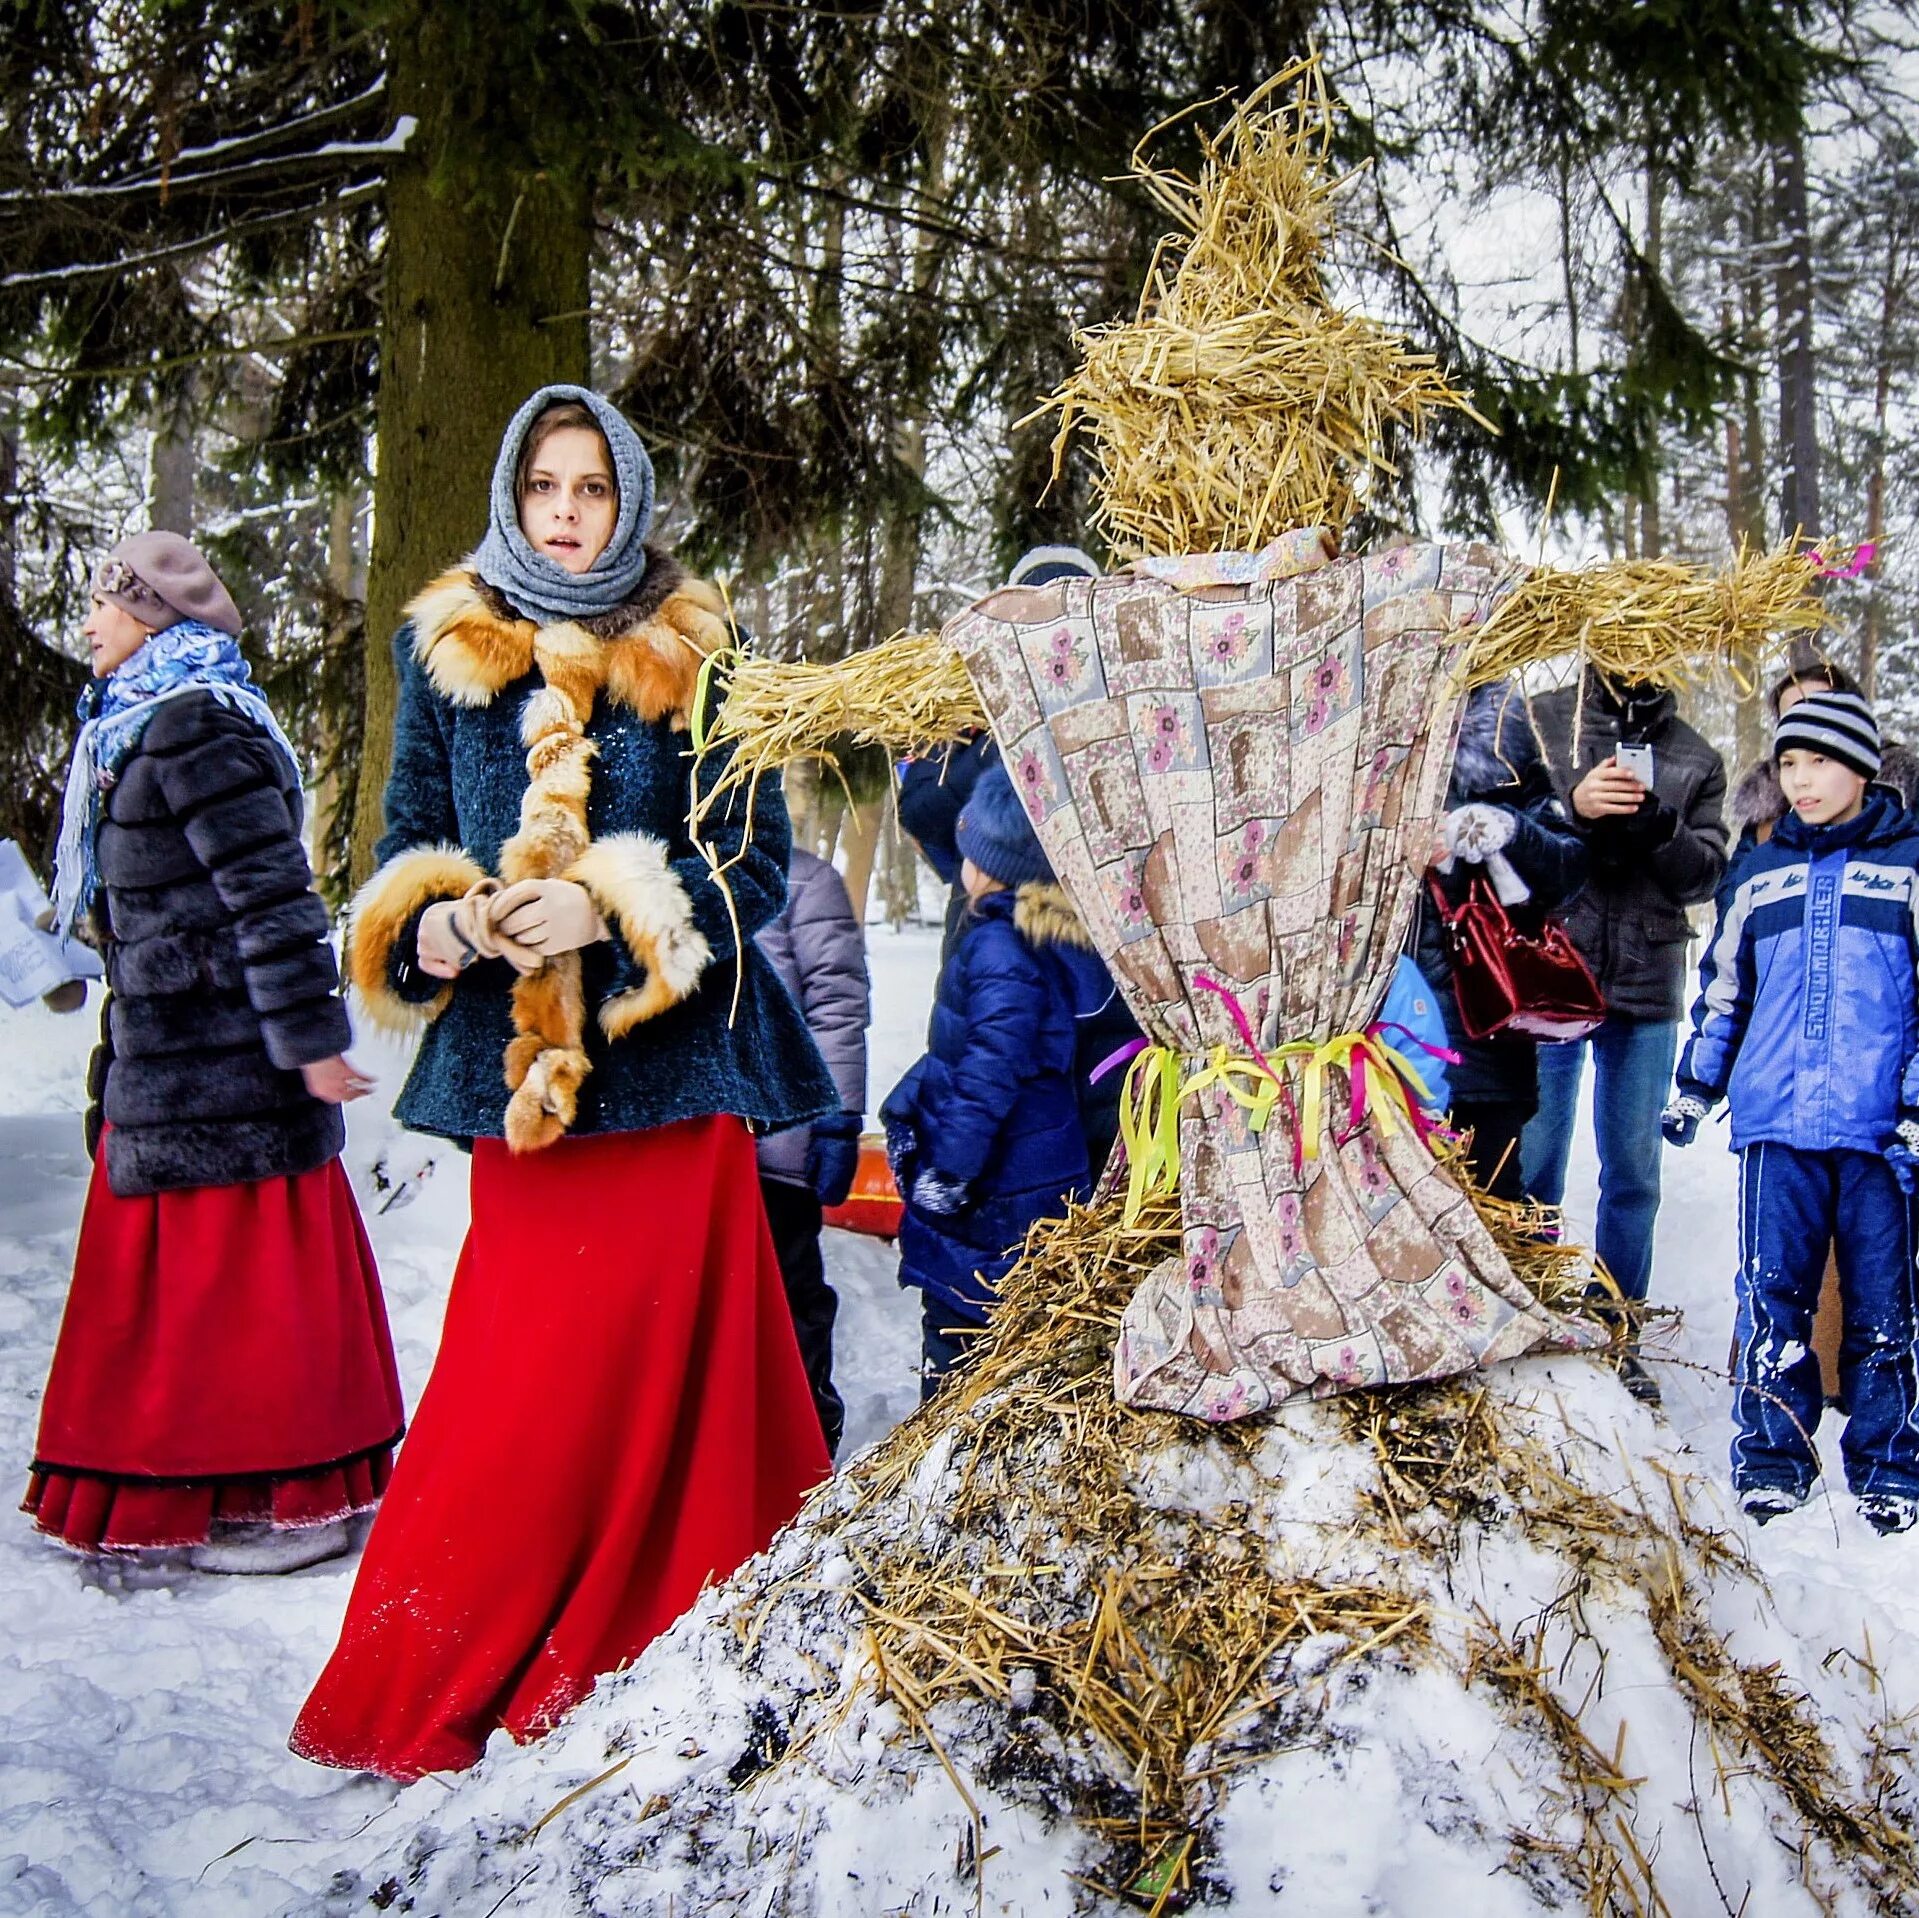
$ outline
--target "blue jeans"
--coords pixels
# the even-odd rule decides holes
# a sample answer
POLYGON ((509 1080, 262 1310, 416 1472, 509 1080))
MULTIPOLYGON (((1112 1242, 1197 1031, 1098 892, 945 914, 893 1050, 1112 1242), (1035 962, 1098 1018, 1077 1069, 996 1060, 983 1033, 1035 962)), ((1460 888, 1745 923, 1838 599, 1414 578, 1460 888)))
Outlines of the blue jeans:
POLYGON ((1882 1156, 1862 1151, 1809 1152, 1766 1141, 1741 1152, 1740 1244, 1735 1335, 1735 1435, 1731 1451, 1735 1489, 1774 1485, 1804 1492, 1820 1470, 1811 1439, 1823 1410, 1819 1365, 1812 1347, 1812 1327, 1830 1241, 1836 1254, 1844 1318, 1839 1375, 1850 1411, 1840 1444, 1851 1491, 1919 1496, 1919 1365, 1915 1361, 1915 1257, 1919 1252, 1919 1205, 1901 1191, 1882 1156))
POLYGON ((1587 1040, 1540 1044, 1538 1051, 1539 1110, 1524 1130, 1521 1149, 1527 1190, 1535 1201, 1557 1207, 1563 1200, 1586 1047, 1591 1046, 1595 1062, 1594 1115, 1600 1174, 1595 1249, 1624 1296, 1643 1301, 1648 1292, 1660 1188, 1660 1112, 1669 1097, 1677 1050, 1677 1023, 1608 1017, 1587 1040))

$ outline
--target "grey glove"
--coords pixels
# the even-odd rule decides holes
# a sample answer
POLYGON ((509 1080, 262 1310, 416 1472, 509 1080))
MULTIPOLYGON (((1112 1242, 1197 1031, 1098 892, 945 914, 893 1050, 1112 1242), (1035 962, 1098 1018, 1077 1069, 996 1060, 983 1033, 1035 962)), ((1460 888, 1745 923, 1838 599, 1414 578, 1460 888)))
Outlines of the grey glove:
POLYGON ((1661 1131, 1666 1140, 1674 1146, 1683 1147, 1692 1144, 1700 1123, 1709 1116, 1711 1108, 1709 1103, 1695 1094, 1679 1094, 1662 1111, 1660 1118, 1661 1131))
POLYGON ((911 1202, 923 1212, 941 1218, 953 1217, 965 1209, 969 1196, 966 1182, 948 1177, 930 1168, 919 1174, 912 1186, 911 1202))

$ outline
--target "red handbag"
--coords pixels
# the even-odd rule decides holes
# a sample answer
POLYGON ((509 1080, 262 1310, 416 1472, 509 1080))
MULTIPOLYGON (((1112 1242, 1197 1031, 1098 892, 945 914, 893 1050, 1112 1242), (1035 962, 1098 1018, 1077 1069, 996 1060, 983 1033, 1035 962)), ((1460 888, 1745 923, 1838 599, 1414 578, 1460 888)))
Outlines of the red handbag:
POLYGON ((1460 906, 1450 909, 1437 879, 1428 879, 1450 946, 1455 994, 1463 1026, 1473 1040, 1503 1034, 1555 1041, 1585 1037, 1603 1021, 1607 1010, 1595 978, 1563 929, 1549 920, 1531 933, 1516 926, 1483 877, 1475 875, 1460 906))

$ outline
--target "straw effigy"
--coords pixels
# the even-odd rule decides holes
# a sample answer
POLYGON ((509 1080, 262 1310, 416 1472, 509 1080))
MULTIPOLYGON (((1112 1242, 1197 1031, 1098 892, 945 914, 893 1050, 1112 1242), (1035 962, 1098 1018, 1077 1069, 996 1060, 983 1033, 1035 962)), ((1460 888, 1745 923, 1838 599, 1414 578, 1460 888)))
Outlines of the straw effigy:
MULTIPOLYGON (((1418 1796, 1394 1801, 1458 1867, 1516 1882, 1537 1908, 1604 1915, 1797 1908, 1893 1914, 1919 1906, 1910 1746, 1866 1654, 1824 1658, 1791 1640, 1706 1486, 1604 1374, 1622 1325, 1589 1253, 1544 1239, 1541 1217, 1464 1188, 1478 1226, 1536 1300, 1586 1330, 1598 1357, 1523 1360, 1398 1389, 1346 1392, 1219 1427, 1121 1402, 1112 1353, 1141 1282, 1182 1253, 1179 1204, 1109 1197, 1035 1229, 971 1361, 934 1402, 823 1488, 791 1530, 579 1714, 569 1737, 584 1783, 527 1816, 526 1841, 558 1821, 572 1864, 514 1880, 569 1888, 569 1909, 675 1910, 675 1870, 694 1869, 715 1911, 845 1909, 850 1875, 877 1908, 1026 1910, 1058 1891, 1072 1909, 1163 1912, 1259 1891, 1217 1877, 1222 1826, 1285 1822, 1296 1790, 1380 1791, 1349 1766, 1360 1750, 1384 1750, 1418 1796), (1026 1807, 1072 1831, 1075 1890, 1030 1880, 988 1893, 994 1858, 1026 1807), (950 1880, 893 1884, 888 1843, 960 1812, 950 1880), (1451 1726, 1471 1712, 1507 1767, 1477 1759, 1463 1778, 1451 1726), (700 1781, 672 1783, 661 1749, 715 1762, 700 1781)), ((1192 183, 1141 168, 1148 189, 1181 221, 1134 324, 1085 335, 1086 368, 1049 403, 1095 439, 1104 522, 1115 541, 1162 553, 1244 550, 1311 521, 1341 526, 1387 465, 1378 438, 1460 398, 1388 335, 1326 309, 1317 277, 1338 184, 1325 178, 1326 101, 1316 65, 1298 65, 1290 107, 1243 107, 1192 183)), ((1479 684, 1564 656, 1667 685, 1714 667, 1747 674, 1781 635, 1817 626, 1810 560, 1791 548, 1742 557, 1721 580, 1660 561, 1522 576, 1460 645, 1455 682, 1479 684)), ((731 661, 731 694, 695 743, 736 748, 718 794, 846 737, 916 752, 985 723, 988 709, 951 646, 912 635, 830 668, 731 661)), ((404 1879, 430 1894, 432 1848, 409 1844, 404 1879)), ((472 1841, 482 1855, 503 1833, 488 1817, 472 1841)), ((1444 551, 1394 556, 1441 571, 1444 551)))

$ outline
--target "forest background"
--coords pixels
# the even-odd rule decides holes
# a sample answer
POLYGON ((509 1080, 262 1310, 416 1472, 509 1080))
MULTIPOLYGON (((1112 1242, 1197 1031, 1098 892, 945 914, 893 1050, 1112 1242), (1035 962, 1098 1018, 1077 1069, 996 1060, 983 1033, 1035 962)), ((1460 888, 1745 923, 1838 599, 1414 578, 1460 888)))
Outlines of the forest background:
MULTIPOLYGON (((1861 674, 1892 734, 1919 730, 1919 414, 1919 108, 1912 8, 1785 0, 1169 0, 617 5, 590 0, 0 0, 0 787, 0 829, 46 862, 74 723, 89 565, 117 536, 151 523, 204 542, 246 611, 255 670, 309 760, 318 858, 335 898, 369 865, 391 732, 391 635, 410 594, 477 543, 498 432, 534 385, 576 379, 610 392, 640 426, 660 469, 659 540, 727 580, 740 620, 777 656, 828 659, 950 615, 1039 540, 1093 545, 1087 466, 1075 455, 1051 489, 1050 425, 1017 425, 1073 366, 1075 328, 1130 316, 1167 218, 1125 173, 1139 137, 1194 103, 1254 85, 1312 46, 1344 105, 1337 158, 1353 168, 1335 289, 1445 361, 1497 433, 1454 415, 1399 464, 1355 534, 1487 533, 1560 559, 1665 554, 1708 563, 1798 530, 1875 546, 1872 565, 1832 588, 1833 654, 1861 674)), ((804 767, 790 781, 802 832, 900 916, 918 895, 882 761, 854 759, 851 795, 804 767)), ((1765 747, 1760 704, 1724 686, 1696 694, 1692 712, 1739 765, 1765 747)), ((1192 122, 1155 141, 1158 163, 1195 163, 1192 122)))

